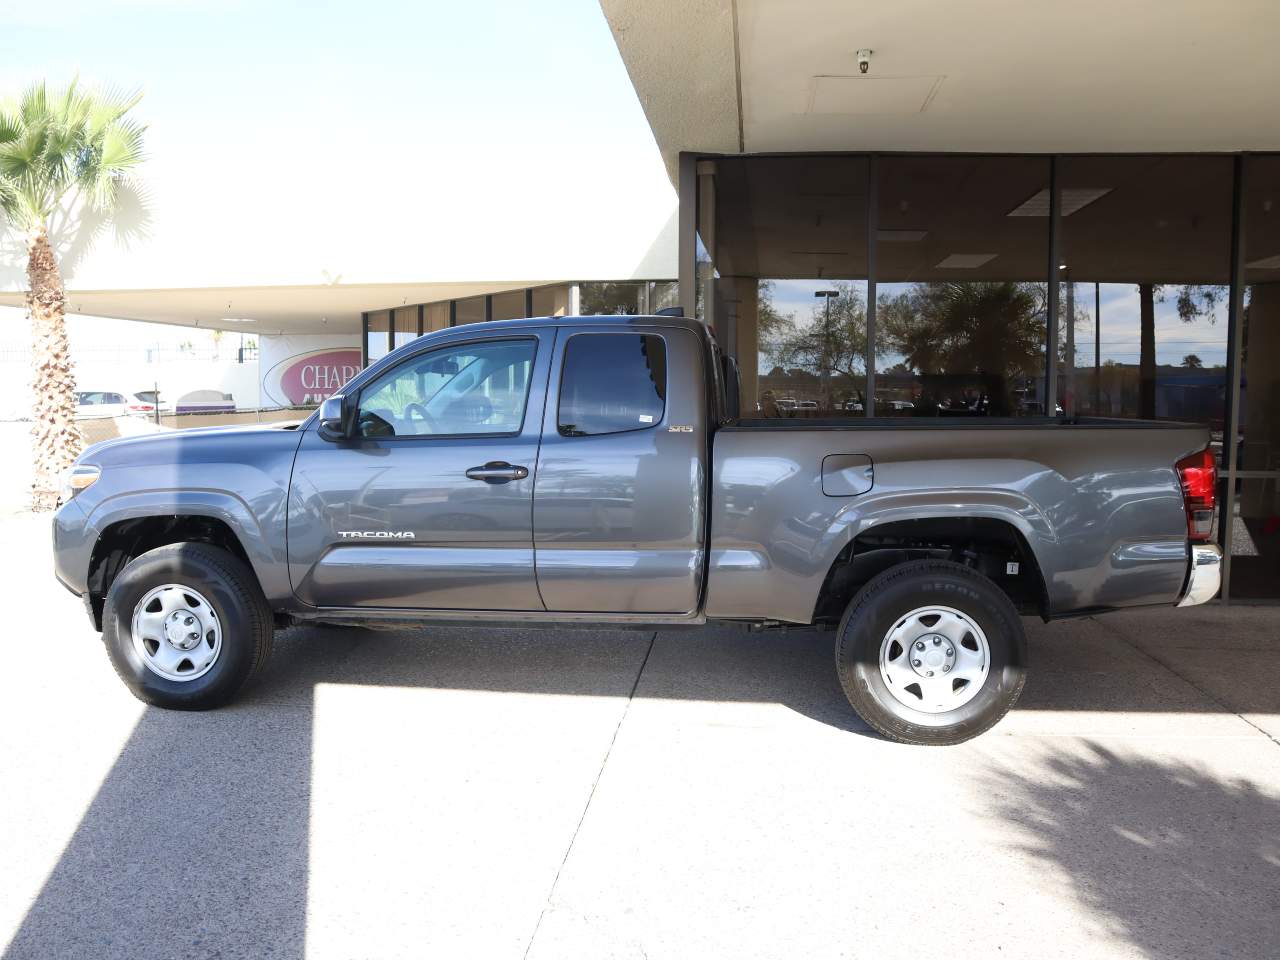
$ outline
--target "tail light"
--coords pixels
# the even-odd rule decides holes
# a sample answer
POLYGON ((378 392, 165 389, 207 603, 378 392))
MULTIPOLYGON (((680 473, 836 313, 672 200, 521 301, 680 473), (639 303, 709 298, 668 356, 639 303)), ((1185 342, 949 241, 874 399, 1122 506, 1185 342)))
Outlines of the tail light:
POLYGON ((1216 461, 1211 449, 1207 448, 1177 461, 1176 468, 1182 488, 1187 519, 1189 539, 1193 541, 1207 541, 1211 537, 1216 498, 1217 475, 1216 461))
POLYGON ((131 412, 140 413, 147 413, 154 412, 155 408, 154 405, 145 403, 128 404, 128 408, 131 412))

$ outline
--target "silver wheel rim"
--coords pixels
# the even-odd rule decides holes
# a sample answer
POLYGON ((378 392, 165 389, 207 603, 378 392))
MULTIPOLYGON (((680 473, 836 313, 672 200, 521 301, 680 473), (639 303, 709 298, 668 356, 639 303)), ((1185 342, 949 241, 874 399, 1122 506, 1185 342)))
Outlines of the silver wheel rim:
POLYGON ((890 694, 901 704, 920 713, 939 714, 959 708, 973 699, 983 687, 990 668, 990 648, 985 634, 972 618, 955 608, 932 605, 916 609, 898 619, 885 635, 881 645, 879 662, 881 675, 890 694))
POLYGON ((186 585, 164 584, 147 592, 135 607, 132 620, 132 640, 135 651, 149 670, 162 678, 177 682, 190 682, 206 674, 216 663, 222 649, 222 630, 216 611, 202 594, 186 585))

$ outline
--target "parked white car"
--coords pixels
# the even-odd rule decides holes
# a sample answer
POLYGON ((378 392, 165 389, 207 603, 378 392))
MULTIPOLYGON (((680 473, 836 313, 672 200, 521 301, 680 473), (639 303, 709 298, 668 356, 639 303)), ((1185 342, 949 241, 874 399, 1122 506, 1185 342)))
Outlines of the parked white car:
POLYGON ((77 418, 107 418, 125 416, 131 414, 130 403, 136 401, 133 395, 121 392, 103 391, 77 391, 77 418))

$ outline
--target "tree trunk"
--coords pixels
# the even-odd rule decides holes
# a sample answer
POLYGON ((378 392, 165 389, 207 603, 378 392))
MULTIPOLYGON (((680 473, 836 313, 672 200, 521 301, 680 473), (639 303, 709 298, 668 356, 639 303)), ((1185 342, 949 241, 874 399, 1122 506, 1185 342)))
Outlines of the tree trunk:
POLYGON ((33 372, 33 411, 32 444, 33 460, 32 509, 38 512, 56 508, 60 477, 63 471, 70 467, 81 450, 83 441, 75 420, 76 407, 75 384, 64 317, 64 289, 56 257, 43 225, 28 241, 28 290, 27 303, 31 323, 33 372))
POLYGON ((1155 345, 1154 284, 1139 284, 1140 308, 1140 349, 1139 372, 1139 418, 1154 419, 1156 415, 1156 368, 1155 345))

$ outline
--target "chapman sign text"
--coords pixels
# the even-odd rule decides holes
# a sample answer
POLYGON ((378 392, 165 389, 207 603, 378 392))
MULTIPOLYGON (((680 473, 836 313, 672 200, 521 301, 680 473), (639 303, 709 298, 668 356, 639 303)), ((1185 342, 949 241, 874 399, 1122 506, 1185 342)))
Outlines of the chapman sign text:
POLYGON ((290 357, 272 367, 264 378, 264 387, 268 395, 277 402, 289 406, 313 406, 337 392, 361 370, 361 353, 359 349, 322 349, 290 357))

